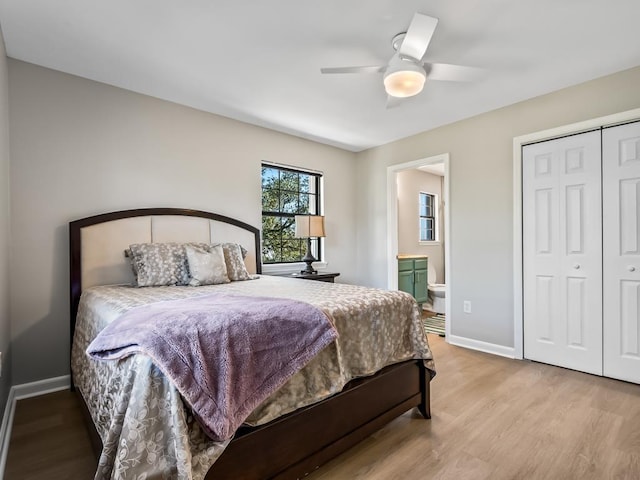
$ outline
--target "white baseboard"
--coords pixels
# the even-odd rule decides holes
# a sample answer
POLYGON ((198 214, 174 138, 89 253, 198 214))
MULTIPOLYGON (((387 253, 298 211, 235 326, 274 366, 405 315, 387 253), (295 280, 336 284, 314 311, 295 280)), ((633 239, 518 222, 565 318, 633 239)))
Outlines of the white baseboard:
POLYGON ((70 374, 65 376, 57 377, 13 386, 10 390, 0 428, 0 480, 4 478, 4 473, 15 411, 16 401, 19 400, 64 390, 70 388, 70 374))
POLYGON ((516 358, 515 353, 515 349, 512 347, 506 347, 501 345, 489 343, 469 338, 452 335, 448 335, 447 340, 450 344, 488 353, 509 358, 516 358))
POLYGON ((15 409, 15 390, 13 386, 10 390, 4 412, 0 429, 0 480, 4 479, 4 474, 10 439, 15 409))
POLYGON ((66 375, 64 376, 56 377, 37 381, 18 385, 11 388, 15 390, 15 400, 19 400, 42 395, 68 389, 70 388, 70 375, 66 375))

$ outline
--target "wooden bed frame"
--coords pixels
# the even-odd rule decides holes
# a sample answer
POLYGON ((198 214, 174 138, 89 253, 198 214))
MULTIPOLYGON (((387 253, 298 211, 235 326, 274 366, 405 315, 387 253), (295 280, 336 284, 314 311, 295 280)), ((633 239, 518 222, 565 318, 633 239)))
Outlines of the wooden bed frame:
MULTIPOLYGON (((430 375, 421 360, 412 360, 387 367, 373 376, 352 381, 339 393, 323 401, 288 414, 262 426, 253 428, 241 427, 235 437, 206 475, 206 480, 225 479, 275 479, 284 480, 301 478, 353 446, 395 418, 416 406, 425 418, 430 418, 430 375)), ((254 239, 255 273, 261 273, 260 247, 260 232, 257 228, 235 219, 203 211, 168 208, 117 211, 73 221, 69 223, 70 246, 70 268, 71 338, 72 343, 80 296, 83 288, 82 267, 83 256, 82 229, 109 222, 138 217, 182 216, 202 218, 231 225, 252 234, 254 239)), ((82 395, 78 392, 96 456, 100 454, 102 445, 82 395)), ((122 253, 127 244, 114 246, 122 253)), ((74 390, 73 375, 70 383, 74 390)))

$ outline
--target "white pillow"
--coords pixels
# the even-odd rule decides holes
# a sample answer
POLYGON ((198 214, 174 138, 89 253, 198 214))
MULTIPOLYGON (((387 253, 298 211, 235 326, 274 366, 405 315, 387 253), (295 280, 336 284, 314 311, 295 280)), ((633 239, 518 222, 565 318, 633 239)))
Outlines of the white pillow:
POLYGON ((185 247, 191 279, 189 285, 194 286, 229 283, 230 281, 227 271, 223 249, 220 245, 206 249, 195 247, 187 244, 185 247))

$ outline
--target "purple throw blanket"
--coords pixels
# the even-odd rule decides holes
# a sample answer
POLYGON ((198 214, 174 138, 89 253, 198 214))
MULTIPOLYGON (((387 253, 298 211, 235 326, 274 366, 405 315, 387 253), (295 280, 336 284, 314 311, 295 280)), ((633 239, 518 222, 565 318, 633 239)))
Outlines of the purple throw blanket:
POLYGON ((307 303, 285 299, 212 294, 194 298, 160 302, 135 308, 127 312, 107 326, 88 347, 87 353, 97 360, 117 360, 136 353, 143 353, 151 357, 154 362, 173 383, 190 406, 208 435, 215 440, 228 440, 249 414, 324 348, 336 339, 338 334, 325 314, 317 308, 307 303))

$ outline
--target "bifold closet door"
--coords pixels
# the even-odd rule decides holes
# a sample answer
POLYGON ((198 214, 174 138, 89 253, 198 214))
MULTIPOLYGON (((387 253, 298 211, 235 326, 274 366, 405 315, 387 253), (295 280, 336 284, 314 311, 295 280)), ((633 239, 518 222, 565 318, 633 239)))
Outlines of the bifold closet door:
POLYGON ((640 122, 603 129, 603 203, 604 209, 603 262, 604 286, 603 290, 604 320, 603 342, 604 346, 604 375, 640 384, 640 122))
POLYGON ((596 374, 602 374, 602 239, 601 194, 601 143, 599 130, 530 145, 523 147, 523 268, 524 298, 524 354, 525 358, 596 374))

